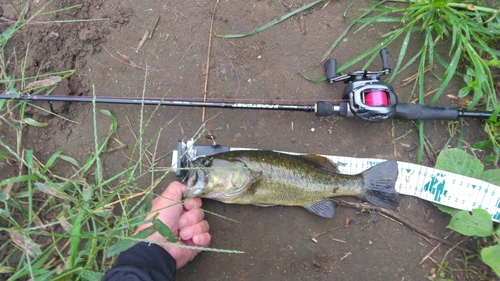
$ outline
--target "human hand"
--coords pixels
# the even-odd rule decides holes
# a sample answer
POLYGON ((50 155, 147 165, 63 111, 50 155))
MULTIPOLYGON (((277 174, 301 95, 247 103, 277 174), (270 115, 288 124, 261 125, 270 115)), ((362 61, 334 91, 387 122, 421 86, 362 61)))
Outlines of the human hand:
MULTIPOLYGON (((181 201, 182 197, 188 187, 180 182, 172 182, 161 195, 152 201, 151 211, 145 218, 150 219, 158 213, 157 219, 159 219, 170 228, 175 236, 181 239, 177 244, 193 246, 206 247, 210 244, 211 237, 209 233, 209 223, 204 219, 204 213, 200 208, 202 203, 200 198, 194 198, 187 200, 182 204, 176 203, 181 201)), ((193 259, 200 251, 173 246, 161 245, 176 261, 177 265, 177 270, 193 259)), ((150 241, 163 242, 168 242, 160 233, 157 232, 146 239, 150 241)), ((135 233, 150 226, 151 222, 138 227, 135 233)))

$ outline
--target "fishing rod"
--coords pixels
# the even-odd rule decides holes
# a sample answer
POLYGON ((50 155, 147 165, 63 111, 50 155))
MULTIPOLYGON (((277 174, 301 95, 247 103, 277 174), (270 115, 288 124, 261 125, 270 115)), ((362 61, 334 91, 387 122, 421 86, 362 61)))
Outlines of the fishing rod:
POLYGON ((392 86, 380 80, 380 76, 390 74, 389 55, 387 49, 383 48, 380 52, 383 66, 381 71, 374 71, 360 70, 337 76, 336 71, 336 59, 329 59, 324 63, 326 78, 329 83, 343 82, 347 84, 342 95, 342 102, 336 103, 324 101, 319 101, 314 104, 297 105, 289 104, 221 102, 155 99, 122 98, 112 97, 88 97, 37 95, 14 95, 0 94, 0 99, 35 101, 49 101, 101 103, 175 106, 194 107, 227 108, 298 111, 313 112, 320 117, 335 115, 342 117, 349 117, 356 116, 367 121, 382 121, 394 118, 404 120, 456 120, 460 117, 479 118, 490 118, 494 112, 488 111, 470 111, 460 110, 454 106, 431 106, 407 103, 398 103, 396 95, 392 86))
POLYGON ((109 103, 115 104, 156 105, 172 106, 195 107, 229 108, 243 108, 256 109, 279 110, 299 111, 314 112, 316 106, 312 105, 299 105, 277 104, 246 103, 228 102, 219 102, 197 101, 179 100, 157 99, 150 99, 106 97, 58 96, 24 95, 10 95, 0 94, 0 99, 24 100, 31 101, 60 101, 64 102, 109 103))

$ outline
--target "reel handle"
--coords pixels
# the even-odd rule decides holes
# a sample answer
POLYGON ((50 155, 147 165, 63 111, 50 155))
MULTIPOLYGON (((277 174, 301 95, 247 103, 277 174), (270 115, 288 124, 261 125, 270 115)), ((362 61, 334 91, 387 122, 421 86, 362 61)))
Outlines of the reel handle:
POLYGON ((331 58, 325 61, 324 65, 326 76, 326 78, 329 83, 333 83, 335 82, 334 79, 336 76, 336 69, 337 63, 335 59, 331 58))
POLYGON ((388 70, 389 73, 391 70, 391 68, 389 64, 389 51, 385 48, 384 48, 379 51, 382 60, 383 68, 384 72, 386 70, 388 70))

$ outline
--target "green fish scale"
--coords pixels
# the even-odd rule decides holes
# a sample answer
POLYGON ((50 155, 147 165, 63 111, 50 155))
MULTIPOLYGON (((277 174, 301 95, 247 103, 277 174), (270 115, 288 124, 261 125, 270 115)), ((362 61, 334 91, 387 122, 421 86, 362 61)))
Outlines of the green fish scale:
POLYGON ((239 197, 225 203, 246 204, 279 205, 300 206, 304 206, 324 199, 329 197, 342 196, 363 196, 364 181, 362 175, 353 175, 355 176, 337 174, 329 170, 323 165, 302 156, 298 156, 279 153, 269 153, 265 151, 254 151, 242 152, 236 151, 233 153, 230 152, 223 155, 223 159, 227 161, 240 161, 246 164, 250 171, 256 175, 254 183, 248 190, 239 197))

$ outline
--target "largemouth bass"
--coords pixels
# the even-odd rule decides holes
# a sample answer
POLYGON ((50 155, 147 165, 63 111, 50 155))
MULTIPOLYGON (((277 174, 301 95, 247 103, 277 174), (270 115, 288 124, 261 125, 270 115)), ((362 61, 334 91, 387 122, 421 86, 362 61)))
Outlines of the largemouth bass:
POLYGON ((394 187, 398 174, 397 162, 392 160, 381 163, 356 175, 339 174, 337 168, 326 158, 315 155, 293 155, 272 151, 250 150, 219 153, 212 156, 198 158, 189 162, 185 181, 188 186, 185 197, 198 196, 232 204, 251 204, 263 206, 279 205, 292 206, 301 206, 320 216, 331 218, 335 212, 335 205, 327 198, 339 196, 353 196, 361 198, 377 206, 394 209, 399 206, 399 195, 394 187))

